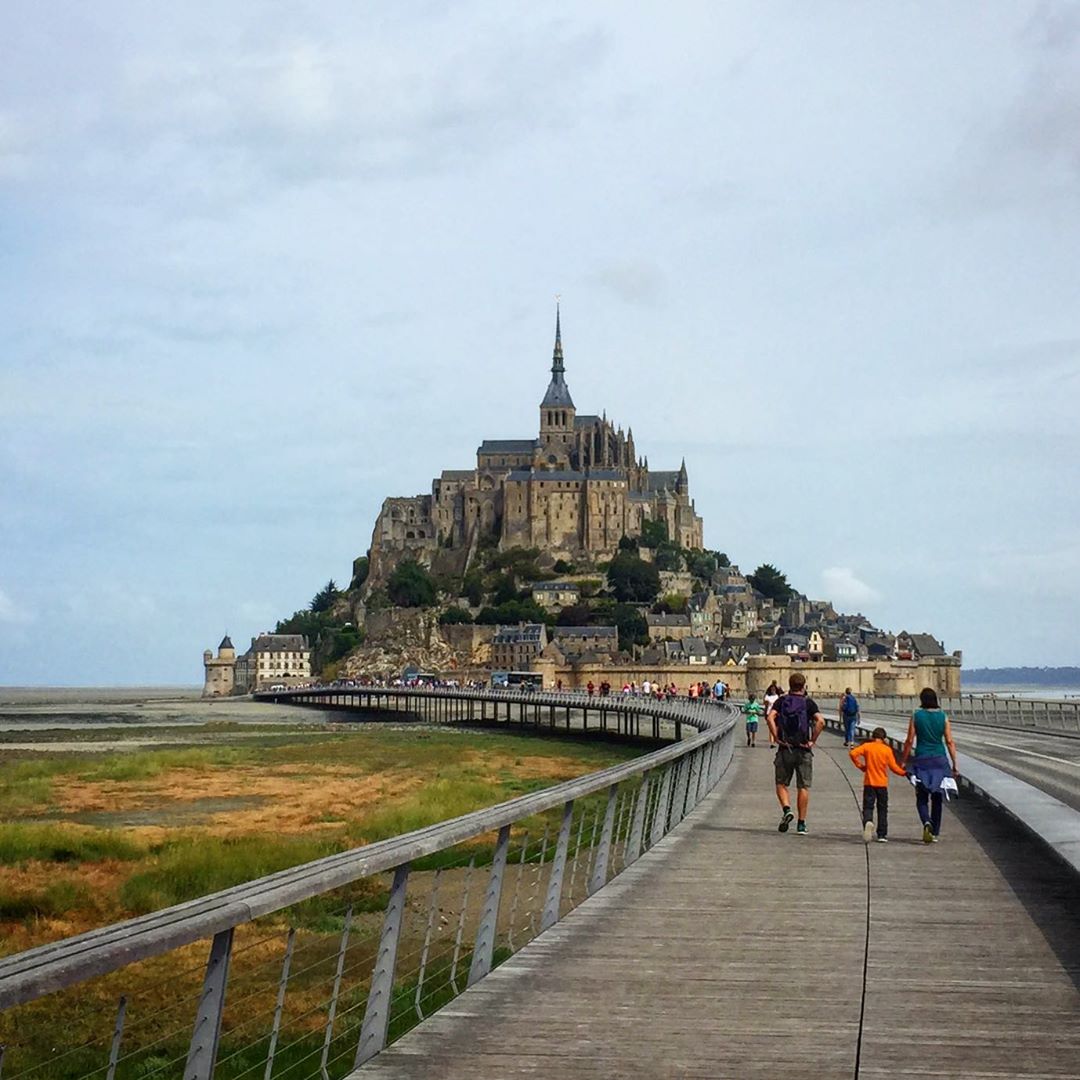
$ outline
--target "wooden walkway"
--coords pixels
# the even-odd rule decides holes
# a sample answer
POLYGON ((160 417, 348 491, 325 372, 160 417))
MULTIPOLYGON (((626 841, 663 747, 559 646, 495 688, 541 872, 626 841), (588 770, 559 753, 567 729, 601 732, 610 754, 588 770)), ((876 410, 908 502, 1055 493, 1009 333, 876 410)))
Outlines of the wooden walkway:
POLYGON ((1076 882, 993 812, 971 799, 947 808, 941 844, 923 846, 908 785, 894 777, 890 844, 863 845, 854 795, 860 779, 836 739, 826 735, 817 756, 808 838, 778 834, 769 749, 740 750, 721 788, 649 854, 599 894, 354 1075, 359 1078, 501 1080, 524 1076, 597 1080, 605 1078, 884 1078, 1077 1078, 1080 1074, 1080 920, 1076 882))

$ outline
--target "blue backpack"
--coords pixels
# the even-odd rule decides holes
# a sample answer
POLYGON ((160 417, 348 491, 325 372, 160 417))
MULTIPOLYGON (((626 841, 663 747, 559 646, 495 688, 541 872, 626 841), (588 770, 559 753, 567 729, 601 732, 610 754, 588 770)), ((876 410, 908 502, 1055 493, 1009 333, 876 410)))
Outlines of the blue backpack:
POLYGON ((782 744, 794 748, 802 748, 811 742, 811 727, 806 696, 801 694, 785 694, 777 703, 777 723, 779 739, 782 744))
POLYGON ((853 694, 846 694, 843 705, 843 712, 845 716, 854 716, 858 714, 859 710, 859 706, 857 700, 853 694))

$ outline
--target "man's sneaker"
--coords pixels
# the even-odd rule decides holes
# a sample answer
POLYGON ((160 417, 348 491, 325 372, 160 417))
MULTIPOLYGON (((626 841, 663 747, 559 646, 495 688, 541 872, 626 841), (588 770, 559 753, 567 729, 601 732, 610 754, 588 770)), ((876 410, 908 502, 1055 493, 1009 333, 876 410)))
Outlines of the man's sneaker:
POLYGON ((923 828, 923 835, 922 837, 924 844, 931 844, 935 838, 933 834, 933 830, 932 826, 929 822, 925 822, 923 828))
POLYGON ((778 826, 778 832, 785 833, 788 831, 791 821, 795 818, 789 807, 783 811, 782 818, 778 826))
POLYGON ((876 842, 881 843, 887 843, 889 839, 885 836, 876 836, 876 842))
POLYGON ((807 835, 807 827, 805 822, 798 822, 796 832, 797 830, 797 835, 807 835))
POLYGON ((864 842, 869 843, 873 836, 875 826, 873 821, 871 820, 864 824, 862 832, 864 842))
POLYGON ((935 835, 935 836, 932 837, 932 843, 938 843, 939 841, 939 837, 935 835))

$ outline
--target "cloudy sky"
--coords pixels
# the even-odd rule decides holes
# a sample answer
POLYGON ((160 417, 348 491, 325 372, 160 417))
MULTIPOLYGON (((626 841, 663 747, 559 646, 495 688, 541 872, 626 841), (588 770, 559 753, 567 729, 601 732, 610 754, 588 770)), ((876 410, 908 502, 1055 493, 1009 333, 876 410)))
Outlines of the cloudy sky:
POLYGON ((533 436, 550 363, 554 294, 561 293, 568 381, 578 407, 628 423, 653 467, 676 467, 684 453, 708 542, 748 569, 771 560, 800 588, 896 630, 933 631, 972 665, 1077 663, 1080 591, 1080 4, 1023 2, 548 4, 328 3, 45 4, 8 0, 0 57, 0 684, 200 683, 202 649, 229 631, 238 644, 301 605, 366 549, 383 496, 424 492, 441 467, 468 467, 481 437, 533 436))

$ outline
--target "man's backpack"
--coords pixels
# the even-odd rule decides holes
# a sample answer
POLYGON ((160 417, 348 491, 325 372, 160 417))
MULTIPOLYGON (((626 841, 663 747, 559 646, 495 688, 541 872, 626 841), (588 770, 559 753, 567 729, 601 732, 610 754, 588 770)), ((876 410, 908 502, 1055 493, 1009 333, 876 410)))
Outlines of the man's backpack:
POLYGON ((778 733, 780 742, 790 747, 799 748, 804 747, 811 742, 811 726, 807 698, 801 694, 786 694, 776 703, 778 733))
POLYGON ((844 699, 843 708, 843 712, 845 716, 854 716, 858 714, 859 708, 857 700, 853 694, 847 694, 844 699))

